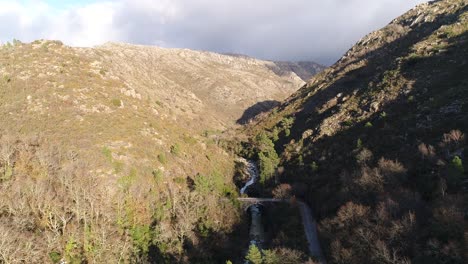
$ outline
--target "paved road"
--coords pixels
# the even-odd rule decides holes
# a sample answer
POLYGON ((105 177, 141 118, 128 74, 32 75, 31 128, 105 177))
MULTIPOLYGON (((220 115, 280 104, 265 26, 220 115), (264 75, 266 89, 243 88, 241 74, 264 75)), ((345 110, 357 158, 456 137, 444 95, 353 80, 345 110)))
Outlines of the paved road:
MULTIPOLYGON (((313 217, 312 212, 309 206, 305 203, 301 201, 297 201, 299 207, 305 234, 308 242, 308 248, 311 256, 313 256, 322 264, 326 264, 326 261, 323 255, 318 238, 315 218, 313 217)), ((272 198, 257 198, 249 197, 247 198, 238 198, 239 201, 244 202, 256 203, 277 202, 289 202, 289 200, 278 199, 272 198)))

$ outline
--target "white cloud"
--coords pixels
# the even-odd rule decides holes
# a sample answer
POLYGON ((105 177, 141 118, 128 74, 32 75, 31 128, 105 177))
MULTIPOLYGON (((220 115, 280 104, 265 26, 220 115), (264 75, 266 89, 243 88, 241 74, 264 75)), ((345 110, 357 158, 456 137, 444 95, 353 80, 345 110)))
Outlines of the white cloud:
POLYGON ((119 41, 140 44, 148 44, 209 50, 221 52, 237 52, 268 59, 297 60, 315 59, 325 63, 332 63, 355 42, 367 33, 385 25, 392 19, 424 0, 254 0, 127 0, 101 1, 63 9, 55 8, 42 1, 33 0, 18 2, 0 1, 0 41, 6 41, 15 38, 25 41, 30 41, 41 38, 50 39, 59 39, 69 45, 86 46, 101 44, 107 41, 119 41))

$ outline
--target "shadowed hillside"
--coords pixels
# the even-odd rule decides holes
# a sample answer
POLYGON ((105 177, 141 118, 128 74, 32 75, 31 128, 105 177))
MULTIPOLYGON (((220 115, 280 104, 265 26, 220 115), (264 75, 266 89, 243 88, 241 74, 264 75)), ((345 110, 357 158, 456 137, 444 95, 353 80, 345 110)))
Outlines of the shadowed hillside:
POLYGON ((423 4, 396 19, 386 27, 363 38, 333 66, 316 76, 284 103, 273 110, 258 122, 247 127, 246 131, 252 138, 247 145, 250 149, 245 154, 258 158, 264 173, 264 189, 276 193, 290 184, 293 194, 307 200, 320 218, 319 231, 330 263, 466 263, 467 174, 465 169, 467 164, 468 102, 468 2, 459 0, 446 0, 423 4), (274 150, 268 148, 268 141, 274 143, 274 150))

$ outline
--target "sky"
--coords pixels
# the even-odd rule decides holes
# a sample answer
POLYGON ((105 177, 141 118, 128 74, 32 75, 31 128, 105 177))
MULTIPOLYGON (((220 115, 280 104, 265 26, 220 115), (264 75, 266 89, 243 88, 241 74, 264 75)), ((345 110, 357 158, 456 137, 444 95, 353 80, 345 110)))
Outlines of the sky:
POLYGON ((18 39, 24 42, 30 42, 37 39, 47 39, 62 40, 66 45, 87 47, 103 44, 110 41, 175 48, 185 48, 226 53, 237 53, 263 59, 293 61, 311 60, 328 65, 340 58, 354 43, 367 34, 386 25, 393 19, 425 0, 79 0, 26 0, 10 1, 0 0, 0 41, 4 42, 18 39))

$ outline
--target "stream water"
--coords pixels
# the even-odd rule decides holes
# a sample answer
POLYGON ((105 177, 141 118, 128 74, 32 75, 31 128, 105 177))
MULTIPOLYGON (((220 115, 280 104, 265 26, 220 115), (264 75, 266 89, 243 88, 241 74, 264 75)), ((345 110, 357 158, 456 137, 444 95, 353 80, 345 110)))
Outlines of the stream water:
POLYGON ((252 185, 257 181, 258 177, 258 170, 256 165, 255 162, 249 160, 248 162, 246 159, 247 165, 247 169, 250 176, 250 178, 242 188, 241 187, 240 194, 244 194, 248 187, 252 185))
MULTIPOLYGON (((264 230, 262 222, 262 214, 261 205, 255 204, 247 208, 250 213, 251 220, 249 234, 250 241, 250 245, 255 245, 259 248, 261 248, 264 241, 264 230)), ((258 179, 258 171, 257 166, 254 161, 247 161, 247 168, 250 178, 242 188, 241 187, 240 193, 244 195, 248 187, 256 183, 258 179)))

